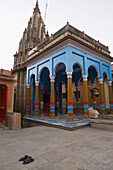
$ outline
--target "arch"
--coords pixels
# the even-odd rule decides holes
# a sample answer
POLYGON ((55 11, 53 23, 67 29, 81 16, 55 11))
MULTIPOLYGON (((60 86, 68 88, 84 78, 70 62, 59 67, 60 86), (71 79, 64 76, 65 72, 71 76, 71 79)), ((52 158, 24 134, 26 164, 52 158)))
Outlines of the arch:
POLYGON ((29 78, 29 85, 30 83, 32 78, 34 78, 35 81, 35 74, 31 74, 29 78))
POLYGON ((43 66, 39 72, 38 76, 38 80, 40 80, 40 78, 42 71, 46 68, 49 70, 49 75, 50 73, 50 71, 48 67, 44 67, 43 66))
POLYGON ((83 75, 84 73, 84 72, 83 68, 79 62, 77 62, 73 64, 73 68, 75 64, 76 65, 80 65, 79 66, 82 72, 83 75))
POLYGON ((77 62, 77 64, 76 62, 73 66, 73 70, 72 79, 75 83, 75 86, 78 86, 79 81, 82 76, 83 72, 83 69, 81 65, 77 62))
POLYGON ((57 63, 54 69, 54 73, 53 71, 54 77, 56 72, 56 71, 59 64, 64 64, 66 70, 66 67, 64 63, 62 62, 58 62, 60 63, 57 63))
POLYGON ((105 74, 106 77, 108 81, 109 79, 109 77, 107 72, 103 72, 103 79, 105 74))
POLYGON ((91 81, 92 84, 95 83, 97 77, 99 77, 99 73, 97 68, 93 65, 90 65, 88 69, 88 76, 91 81), (92 68, 94 70, 89 70, 92 68))
POLYGON ((57 86, 59 86, 59 82, 63 82, 61 81, 65 82, 65 85, 67 85, 67 81, 66 68, 65 64, 62 62, 61 62, 57 64, 55 68, 55 81, 57 86))
POLYGON ((97 76, 99 79, 100 75, 100 74, 96 66, 92 65, 91 64, 88 68, 89 70, 90 67, 94 67, 97 72, 97 76))

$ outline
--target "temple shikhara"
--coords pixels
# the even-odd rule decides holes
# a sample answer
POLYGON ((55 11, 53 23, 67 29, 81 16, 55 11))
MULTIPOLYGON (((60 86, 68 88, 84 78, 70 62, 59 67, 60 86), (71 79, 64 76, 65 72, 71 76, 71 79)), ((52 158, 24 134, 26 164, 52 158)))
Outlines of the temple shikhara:
POLYGON ((48 31, 45 30, 45 25, 40 12, 38 1, 37 1, 33 12, 33 16, 29 20, 27 28, 25 28, 22 38, 20 41, 18 51, 14 56, 14 60, 13 75, 16 81, 14 90, 15 96, 15 102, 14 111, 22 113, 22 117, 37 119, 44 115, 48 116, 48 122, 57 122, 57 116, 59 115, 68 114, 66 122, 67 125, 75 124, 75 121, 73 117, 74 114, 80 113, 84 115, 83 121, 86 122, 90 119, 88 113, 89 107, 92 107, 99 111, 99 113, 104 115, 106 111, 113 112, 112 84, 111 63, 113 60, 110 54, 109 48, 91 37, 75 28, 68 23, 62 28, 55 33, 49 36, 48 31))

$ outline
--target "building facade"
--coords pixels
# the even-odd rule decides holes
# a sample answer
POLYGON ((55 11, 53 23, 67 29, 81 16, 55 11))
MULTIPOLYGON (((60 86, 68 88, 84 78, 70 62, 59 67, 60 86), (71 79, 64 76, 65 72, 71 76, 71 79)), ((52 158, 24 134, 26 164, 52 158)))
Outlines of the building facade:
POLYGON ((69 114, 66 123, 68 124, 72 124, 75 122, 73 118, 74 113, 84 113, 84 120, 89 119, 88 112, 89 107, 93 107, 97 109, 101 114, 105 114, 106 109, 109 109, 112 114, 113 109, 112 86, 111 64, 110 64, 113 60, 110 55, 109 48, 82 32, 73 27, 68 23, 54 34, 48 35, 48 33, 45 33, 45 29, 38 5, 38 0, 34 11, 32 19, 28 22, 28 28, 24 32, 23 37, 20 43, 19 47, 19 51, 14 56, 14 66, 13 73, 17 79, 17 83, 15 87, 16 103, 15 109, 20 112, 26 117, 32 117, 36 119, 40 119, 40 116, 47 115, 48 117, 48 121, 55 122, 57 121, 57 115, 62 114, 69 114))
POLYGON ((13 106, 14 102, 13 104, 14 98, 14 77, 12 75, 12 71, 11 71, 0 69, 0 121, 4 123, 6 122, 6 116, 8 112, 13 112, 13 106))

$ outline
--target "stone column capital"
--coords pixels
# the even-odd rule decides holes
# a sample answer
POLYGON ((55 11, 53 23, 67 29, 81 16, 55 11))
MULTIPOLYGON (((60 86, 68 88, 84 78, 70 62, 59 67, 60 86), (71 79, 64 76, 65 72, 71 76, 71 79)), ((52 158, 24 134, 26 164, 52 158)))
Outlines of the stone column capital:
POLYGON ((39 86, 40 81, 35 81, 35 85, 38 86, 39 86))
POLYGON ((112 81, 108 81, 108 85, 111 86, 112 86, 112 81))
POLYGON ((29 88, 30 88, 30 84, 26 84, 26 87, 29 88))
POLYGON ((99 84, 103 84, 103 79, 99 79, 99 84))
POLYGON ((53 76, 50 77, 50 82, 55 82, 55 77, 53 76))
POLYGON ((83 79, 83 81, 87 81, 88 79, 87 80, 88 75, 82 75, 83 79))
POLYGON ((67 73, 67 78, 72 78, 72 73, 73 72, 69 71, 67 73))

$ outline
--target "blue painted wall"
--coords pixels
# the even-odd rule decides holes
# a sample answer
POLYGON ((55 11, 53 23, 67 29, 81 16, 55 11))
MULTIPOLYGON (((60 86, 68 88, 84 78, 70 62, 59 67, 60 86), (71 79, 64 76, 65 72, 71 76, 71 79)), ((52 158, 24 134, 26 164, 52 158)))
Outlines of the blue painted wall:
POLYGON ((65 47, 52 54, 30 66, 27 69, 27 83, 29 83, 30 76, 33 74, 35 74, 35 81, 39 79, 40 79, 41 72, 45 66, 46 67, 47 67, 49 71, 49 76, 53 76, 57 65, 62 62, 63 63, 65 64, 66 68, 66 72, 68 71, 72 71, 73 73, 73 66, 75 63, 79 64, 80 67, 82 71, 81 73, 82 75, 84 74, 88 75, 88 70, 90 66, 94 66, 97 71, 98 77, 99 78, 103 78, 103 73, 105 72, 108 76, 108 78, 111 82, 112 78, 111 73, 111 68, 110 63, 107 62, 101 59, 86 53, 85 52, 75 48, 69 45, 65 47))

